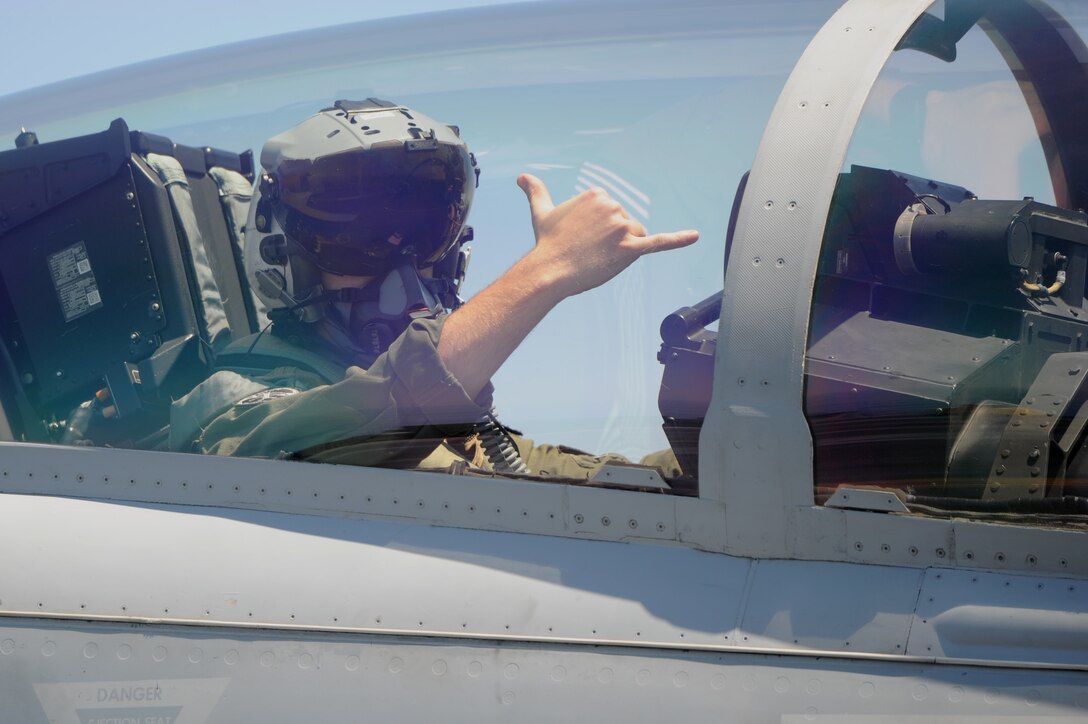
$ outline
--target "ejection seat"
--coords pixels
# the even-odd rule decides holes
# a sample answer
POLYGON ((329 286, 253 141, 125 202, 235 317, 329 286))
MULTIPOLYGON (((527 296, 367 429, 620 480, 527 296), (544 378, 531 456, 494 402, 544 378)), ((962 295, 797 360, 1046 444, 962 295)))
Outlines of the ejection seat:
POLYGON ((166 426, 170 402, 208 374, 217 353, 231 341, 257 331, 259 306, 247 285, 242 260, 243 229, 253 180, 253 154, 179 145, 162 136, 131 131, 119 118, 104 132, 41 144, 30 134, 22 133, 16 149, 0 152, 0 403, 12 440, 141 446, 154 444, 148 433, 166 426))

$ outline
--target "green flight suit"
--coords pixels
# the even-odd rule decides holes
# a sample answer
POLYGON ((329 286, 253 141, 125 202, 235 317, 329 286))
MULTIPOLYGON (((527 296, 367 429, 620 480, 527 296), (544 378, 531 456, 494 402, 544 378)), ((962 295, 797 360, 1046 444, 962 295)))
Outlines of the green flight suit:
MULTIPOLYGON (((292 457, 314 462, 383 467, 447 468, 460 459, 482 470, 492 469, 471 429, 491 409, 491 385, 473 401, 436 354, 443 320, 417 320, 367 369, 349 365, 337 349, 315 336, 298 342, 269 338, 236 342, 238 369, 221 369, 172 405, 170 449, 207 454, 273 458, 292 457)), ((587 479, 606 462, 627 462, 621 455, 592 455, 557 445, 535 445, 531 440, 513 435, 523 462, 537 475, 587 479)), ((680 474, 674 458, 671 453, 654 455, 645 463, 659 465, 667 476, 680 474)))
MULTIPOLYGON (((221 369, 172 405, 169 448, 200 453, 267 458, 292 458, 353 465, 406 468, 447 468, 458 459, 484 470, 492 469, 471 429, 491 409, 490 385, 473 401, 438 358, 437 347, 443 320, 418 320, 366 369, 350 365, 339 350, 315 335, 302 340, 260 339, 235 343, 237 370, 221 369)), ((561 446, 535 445, 531 440, 513 435, 522 459, 535 474, 586 479, 606 462, 627 460, 618 455, 595 456, 561 446)), ((658 464, 667 476, 680 473, 670 453, 653 455, 647 464, 658 464)))

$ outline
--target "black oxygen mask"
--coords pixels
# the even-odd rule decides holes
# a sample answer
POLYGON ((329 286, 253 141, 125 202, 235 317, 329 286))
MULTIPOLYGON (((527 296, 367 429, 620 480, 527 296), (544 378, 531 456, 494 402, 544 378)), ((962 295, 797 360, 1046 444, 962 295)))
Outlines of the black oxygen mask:
POLYGON ((402 260, 382 277, 377 277, 364 287, 343 289, 331 293, 335 298, 333 319, 350 340, 350 345, 361 358, 361 362, 370 363, 386 350, 402 334, 414 320, 438 318, 447 312, 431 287, 435 280, 423 278, 420 274, 414 257, 405 255, 402 260))

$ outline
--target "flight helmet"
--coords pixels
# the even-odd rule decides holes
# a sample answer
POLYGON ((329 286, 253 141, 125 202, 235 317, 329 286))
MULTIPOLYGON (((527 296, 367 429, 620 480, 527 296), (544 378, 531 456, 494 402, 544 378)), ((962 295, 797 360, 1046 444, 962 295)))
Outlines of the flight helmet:
MULTIPOLYGON (((338 101, 291 129, 266 141, 261 154, 262 173, 257 182, 246 231, 245 267, 252 286, 270 308, 302 305, 320 281, 320 272, 354 276, 380 276, 411 259, 417 268, 431 267, 454 254, 467 231, 466 222, 480 172, 457 127, 443 124, 404 106, 369 97, 363 101, 338 101)), ((458 269, 458 264, 445 263, 435 269, 458 269)))

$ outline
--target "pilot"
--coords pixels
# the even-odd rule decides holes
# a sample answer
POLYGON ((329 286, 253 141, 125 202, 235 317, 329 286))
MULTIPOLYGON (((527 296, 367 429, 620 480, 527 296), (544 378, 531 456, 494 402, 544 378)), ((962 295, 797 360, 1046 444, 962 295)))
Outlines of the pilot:
POLYGON ((266 142, 246 230, 245 267, 252 287, 269 308, 270 327, 225 349, 217 358, 218 371, 171 407, 170 448, 212 454, 287 458, 378 466, 440 468, 466 464, 487 470, 584 478, 611 456, 599 457, 548 445, 536 445, 500 424, 492 411, 490 378, 532 329, 562 300, 605 283, 643 254, 687 246, 699 238, 695 230, 650 235, 601 189, 592 189, 555 206, 543 181, 525 173, 516 180, 528 199, 536 246, 488 287, 465 304, 457 297, 468 257, 461 245, 472 234, 466 225, 480 170, 457 129, 403 106, 373 98, 360 102, 340 101, 266 142))

